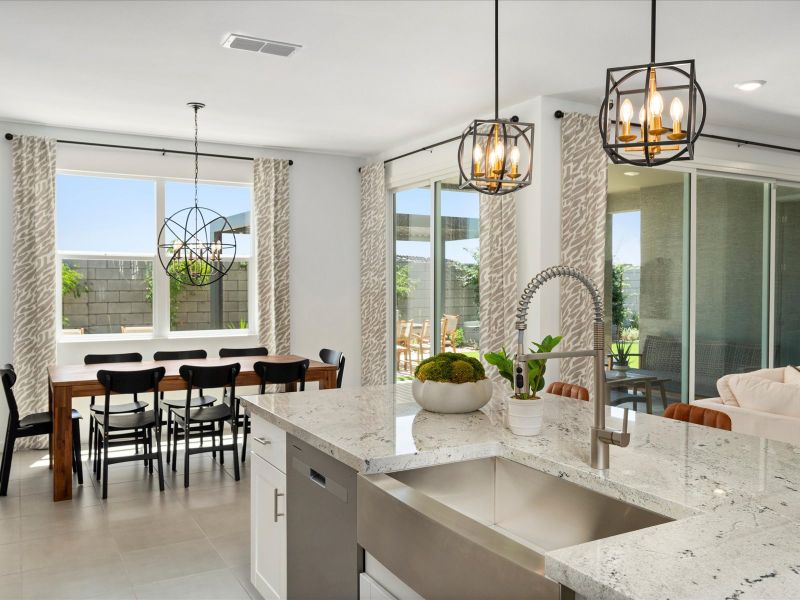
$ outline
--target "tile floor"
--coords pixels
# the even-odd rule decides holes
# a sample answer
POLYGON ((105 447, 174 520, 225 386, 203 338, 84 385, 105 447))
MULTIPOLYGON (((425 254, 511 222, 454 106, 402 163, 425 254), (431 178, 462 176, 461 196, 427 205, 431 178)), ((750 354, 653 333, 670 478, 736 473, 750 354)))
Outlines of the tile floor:
POLYGON ((249 460, 242 466, 240 482, 234 480, 230 453, 226 453, 226 463, 223 467, 208 454, 191 456, 190 488, 184 489, 182 473, 173 473, 167 465, 164 492, 159 493, 157 474, 148 475, 142 463, 110 464, 108 500, 100 499, 100 487, 84 461, 84 486, 75 485, 72 501, 52 503, 50 476, 46 451, 19 451, 15 453, 8 496, 0 499, 0 599, 168 599, 191 598, 197 600, 261 598, 249 582, 249 460))

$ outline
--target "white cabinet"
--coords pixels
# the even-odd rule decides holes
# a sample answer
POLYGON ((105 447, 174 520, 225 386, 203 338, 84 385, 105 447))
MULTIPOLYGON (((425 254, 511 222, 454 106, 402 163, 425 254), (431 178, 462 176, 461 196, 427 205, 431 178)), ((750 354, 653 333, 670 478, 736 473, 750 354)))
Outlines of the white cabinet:
POLYGON ((253 452, 251 459, 251 581, 265 600, 286 599, 287 564, 286 527, 286 474, 253 452))

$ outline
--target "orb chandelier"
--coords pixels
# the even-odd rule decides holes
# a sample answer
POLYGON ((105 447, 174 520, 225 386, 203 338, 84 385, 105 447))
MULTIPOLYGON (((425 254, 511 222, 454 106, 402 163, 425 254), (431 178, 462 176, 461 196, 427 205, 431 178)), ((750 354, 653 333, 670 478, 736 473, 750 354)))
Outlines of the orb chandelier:
POLYGON ((495 82, 495 108, 494 119, 475 119, 466 128, 461 137, 458 152, 458 158, 460 177, 460 189, 471 188, 488 195, 504 195, 530 185, 532 178, 534 125, 529 123, 521 123, 516 116, 506 119, 499 118, 499 38, 498 31, 499 1, 495 0, 495 82))
POLYGON ((158 255, 165 272, 173 279, 189 286, 204 286, 212 284, 226 275, 235 260, 236 252, 236 240, 231 225, 226 217, 211 209, 199 206, 198 185, 199 172, 198 161, 198 111, 206 105, 199 102, 187 103, 194 110, 194 206, 179 210, 165 219, 159 233, 158 242, 158 255), (223 240, 223 234, 230 237, 230 241, 223 240))
POLYGON ((604 100, 599 113, 599 126, 604 149, 613 162, 649 167, 680 160, 692 160, 694 156, 694 145, 704 126, 706 115, 706 100, 696 77, 694 59, 657 63, 655 57, 656 25, 656 0, 651 1, 651 43, 650 62, 642 65, 607 69, 604 100), (669 104, 670 126, 666 126, 664 118, 665 97, 671 97, 669 104), (638 122, 632 119, 638 106, 638 122))

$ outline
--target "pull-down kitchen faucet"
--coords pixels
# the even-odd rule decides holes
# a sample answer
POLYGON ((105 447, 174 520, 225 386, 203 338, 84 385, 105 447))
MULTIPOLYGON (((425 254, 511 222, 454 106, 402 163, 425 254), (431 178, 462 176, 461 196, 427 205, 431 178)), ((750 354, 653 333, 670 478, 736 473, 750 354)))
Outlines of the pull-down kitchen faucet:
POLYGON ((605 425, 606 392, 605 377, 605 350, 603 318, 604 314, 602 297, 595 283, 579 270, 566 266, 553 266, 542 271, 531 280, 525 289, 519 302, 516 326, 518 337, 515 367, 515 392, 519 395, 528 392, 528 374, 527 361, 537 359, 594 356, 594 418, 591 430, 591 452, 590 467, 598 469, 607 469, 609 465, 609 445, 628 446, 631 435, 627 432, 628 420, 628 409, 625 409, 622 431, 607 429, 605 425), (527 315, 532 298, 543 284, 558 277, 571 277, 581 282, 590 293, 594 311, 593 327, 594 349, 588 350, 557 352, 549 352, 525 354, 524 337, 527 326, 527 315))

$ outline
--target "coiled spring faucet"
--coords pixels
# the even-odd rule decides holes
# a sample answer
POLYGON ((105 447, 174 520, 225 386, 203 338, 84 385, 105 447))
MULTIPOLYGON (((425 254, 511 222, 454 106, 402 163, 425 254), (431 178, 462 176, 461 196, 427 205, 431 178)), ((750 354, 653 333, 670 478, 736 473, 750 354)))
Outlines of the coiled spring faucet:
POLYGON ((532 279, 526 287, 519 302, 516 315, 517 343, 517 351, 515 363, 515 391, 517 395, 527 393, 529 384, 527 361, 532 360, 554 358, 579 357, 594 357, 594 417, 591 432, 591 446, 590 467, 598 469, 607 469, 609 465, 609 445, 628 446, 631 435, 627 433, 628 419, 628 409, 625 409, 622 431, 607 429, 605 425, 605 412, 607 391, 605 381, 605 368, 604 313, 602 296, 596 284, 579 270, 568 266, 554 266, 543 270, 532 279), (527 315, 532 298, 543 285, 549 281, 562 277, 570 277, 580 281, 590 293, 593 305, 593 349, 561 352, 525 353, 524 336, 527 327, 527 315))

